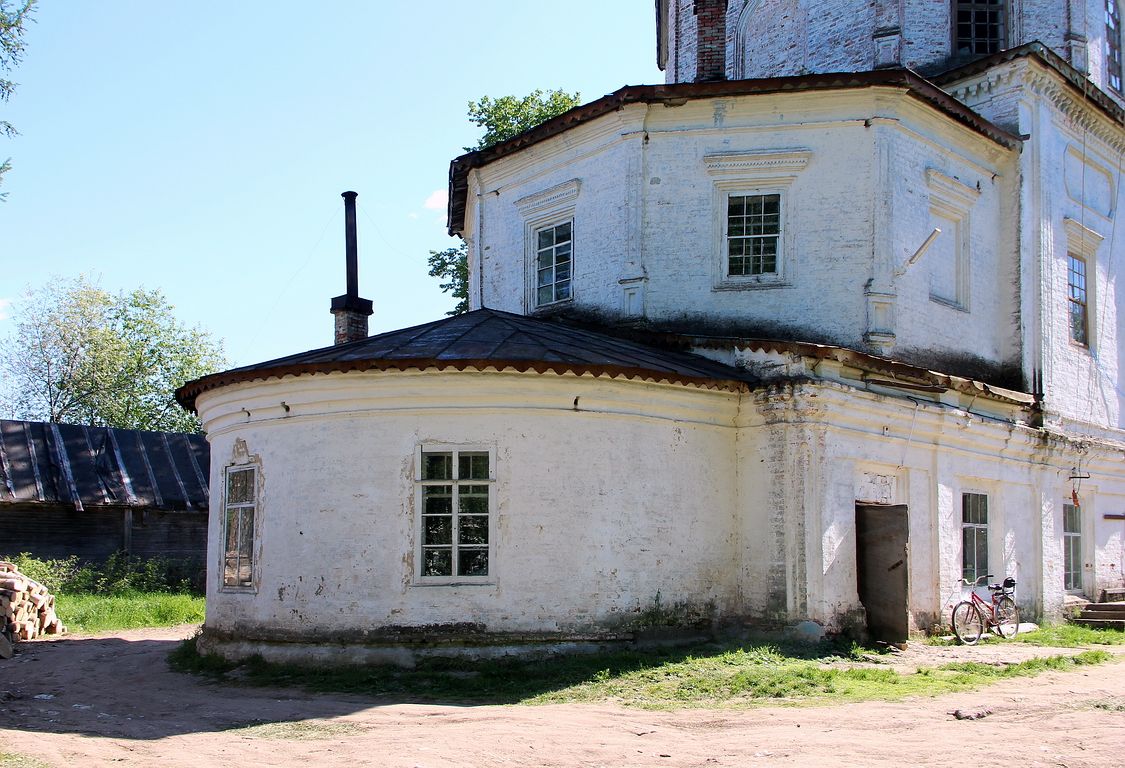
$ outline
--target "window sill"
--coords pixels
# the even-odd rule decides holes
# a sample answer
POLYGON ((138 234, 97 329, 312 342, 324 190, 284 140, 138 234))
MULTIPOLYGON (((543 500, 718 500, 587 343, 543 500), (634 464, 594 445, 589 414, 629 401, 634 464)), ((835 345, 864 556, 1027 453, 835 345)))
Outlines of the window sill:
POLYGON ((929 297, 930 301, 945 307, 968 314, 970 309, 962 303, 957 301, 931 294, 929 297))
POLYGON ((417 578, 411 583, 410 587, 460 587, 464 586, 477 587, 489 587, 496 586, 496 580, 490 577, 478 578, 427 577, 429 578, 417 578))
POLYGON ((258 588, 254 586, 249 586, 243 587, 235 586, 221 585, 218 591, 225 594, 243 594, 254 595, 258 593, 258 588))
POLYGON ((789 288, 793 287, 792 283, 779 276, 770 276, 768 277, 739 279, 725 278, 715 283, 711 289, 715 291, 728 291, 757 290, 779 288, 789 288))

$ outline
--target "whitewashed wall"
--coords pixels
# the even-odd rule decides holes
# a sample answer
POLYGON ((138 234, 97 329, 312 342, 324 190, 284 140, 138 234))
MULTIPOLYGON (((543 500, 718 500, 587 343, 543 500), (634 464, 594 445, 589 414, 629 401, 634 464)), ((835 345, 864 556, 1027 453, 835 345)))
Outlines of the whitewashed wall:
POLYGON ((530 236, 536 225, 574 216, 574 299, 557 307, 629 319, 626 293, 634 293, 646 319, 732 335, 796 338, 837 344, 935 365, 972 356, 992 365, 1018 364, 1014 204, 1017 155, 894 89, 872 89, 693 100, 677 107, 634 105, 487 165, 473 174, 466 216, 470 255, 475 271, 471 303, 516 312, 536 312, 530 298, 530 236), (723 191, 780 192, 785 206, 779 279, 733 287, 722 280, 723 191), (935 172, 966 194, 964 302, 958 308, 931 300, 931 273, 953 250, 942 248, 955 235, 946 232, 929 254, 907 269, 906 264, 936 225, 931 211, 935 172))
POLYGON ((734 525, 734 395, 685 388, 538 374, 349 374, 237 386, 200 397, 199 409, 213 446, 213 509, 221 510, 222 469, 238 437, 260 458, 264 489, 260 507, 260 583, 254 593, 220 588, 221 513, 211 516, 207 627, 252 634, 259 629, 308 636, 340 634, 355 640, 360 629, 398 625, 419 627, 478 622, 493 631, 573 632, 634 622, 646 609, 683 603, 698 611, 713 601, 716 615, 738 614, 734 525), (416 448, 425 442, 488 447, 496 453, 494 559, 487 584, 431 586, 415 579, 414 461, 416 448))
MULTIPOLYGON (((951 2, 928 0, 730 0, 727 15, 727 74, 730 79, 786 76, 813 73, 872 70, 880 66, 898 65, 924 72, 939 72, 961 63, 952 56, 951 2)), ((1010 0, 1006 48, 1012 48, 1038 40, 1082 72, 1087 72, 1098 87, 1108 91, 1105 64, 1105 0, 1010 0)), ((670 0, 667 10, 668 58, 665 70, 666 82, 690 82, 695 78, 696 32, 695 0, 670 0)), ((1120 94, 1110 93, 1120 101, 1120 94)))
POLYGON ((1113 432, 1125 426, 1125 400, 1119 384, 1123 341, 1116 276, 1125 261, 1125 240, 1116 235, 1118 214, 1125 199, 1120 180, 1121 157, 1125 151, 1125 130, 1097 109, 1082 103, 1081 94, 1039 63, 1024 60, 953 85, 952 93, 986 115, 1029 137, 1020 158, 1020 266, 1021 306, 1025 377, 1040 369, 1044 375, 1045 407, 1049 419, 1077 434, 1088 433, 1119 439, 1113 432), (1088 347, 1071 341, 1068 323, 1067 253, 1087 249, 1090 337, 1088 347))
MULTIPOLYGON (((1061 504, 1071 496, 1067 472, 1077 455, 1067 443, 953 407, 830 383, 773 386, 740 395, 685 387, 569 376, 431 371, 318 375, 230 386, 199 397, 200 412, 213 446, 207 632, 250 654, 267 640, 361 642, 404 628, 434 632, 471 622, 490 632, 577 633, 627 629, 653 607, 708 612, 720 621, 791 622, 809 617, 839 631, 863 616, 856 594, 855 502, 906 503, 910 517, 911 617, 919 631, 945 621, 961 568, 960 494, 968 490, 989 494, 991 566, 997 575, 1016 575, 1020 605, 1030 614, 1058 615, 1063 599, 1061 504), (415 578, 414 456, 419 443, 490 447, 496 454, 494 553, 490 577, 485 584, 429 585, 415 578), (239 439, 261 465, 256 589, 248 591, 221 588, 222 471, 239 439)), ((1089 591, 1120 586, 1121 526, 1100 516, 1125 508, 1120 452, 1095 446, 1083 455, 1092 478, 1082 490, 1089 591)))

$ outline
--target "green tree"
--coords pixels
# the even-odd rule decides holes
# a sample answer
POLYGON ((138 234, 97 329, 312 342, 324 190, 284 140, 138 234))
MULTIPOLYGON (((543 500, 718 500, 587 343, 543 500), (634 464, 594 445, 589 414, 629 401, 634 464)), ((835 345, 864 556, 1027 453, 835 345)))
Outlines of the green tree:
MULTIPOLYGON (((9 72, 21 61, 25 46, 23 39, 26 24, 30 21, 36 0, 26 0, 21 4, 13 6, 6 0, 0 0, 0 75, 9 72)), ((0 102, 6 102, 14 92, 17 84, 0 76, 0 102)), ((0 134, 10 137, 17 133, 12 124, 0 118, 0 134)), ((4 160, 0 165, 0 184, 5 172, 10 169, 10 160, 4 160)), ((4 199, 7 193, 0 193, 0 200, 4 199)))
MULTIPOLYGON (((525 97, 505 96, 495 99, 483 95, 480 100, 468 103, 468 117, 472 123, 485 130, 476 147, 465 147, 466 151, 485 149, 522 133, 580 104, 580 93, 571 94, 561 90, 537 90, 525 97)), ((463 242, 456 247, 430 251, 428 261, 430 275, 445 280, 440 286, 442 291, 450 294, 459 301, 447 315, 455 315, 469 311, 467 245, 463 242)))
POLYGON ((81 277, 71 281, 57 281, 37 290, 29 290, 17 305, 14 333, 0 342, 0 369, 5 375, 7 409, 15 418, 160 431, 193 432, 201 428, 196 418, 179 407, 173 396, 176 386, 225 367, 222 346, 201 329, 186 327, 174 317, 173 308, 160 291, 141 289, 111 294, 81 277))
POLYGON ((511 95, 493 99, 486 95, 479 100, 468 104, 468 115, 471 122, 485 130, 476 147, 465 147, 466 151, 482 150, 513 137, 567 111, 580 103, 580 94, 576 92, 572 94, 561 90, 536 90, 522 98, 511 95))
POLYGON ((468 278, 467 245, 463 240, 458 246, 449 248, 442 251, 431 250, 428 260, 430 276, 442 278, 447 281, 440 285, 441 291, 450 293, 458 301, 453 310, 445 313, 450 316, 467 312, 469 307, 468 298, 468 278))

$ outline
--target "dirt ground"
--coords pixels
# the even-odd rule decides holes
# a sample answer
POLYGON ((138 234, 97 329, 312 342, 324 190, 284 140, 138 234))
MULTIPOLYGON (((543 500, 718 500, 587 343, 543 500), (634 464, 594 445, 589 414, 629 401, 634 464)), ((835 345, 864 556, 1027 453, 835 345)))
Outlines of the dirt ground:
MULTIPOLYGON (((37 760, 32 766, 382 766, 430 768, 453 766, 922 766, 974 765, 1100 767, 1125 765, 1125 650, 1117 646, 1118 662, 1078 671, 1005 681, 979 691, 888 703, 665 712, 650 712, 609 705, 505 706, 413 705, 349 695, 327 695, 215 683, 169 671, 164 657, 194 626, 24 643, 15 659, 0 663, 0 750, 37 760), (979 719, 956 719, 955 712, 987 714, 979 719)), ((951 648, 914 645, 892 662, 908 668, 957 660, 1006 661, 1067 652, 1008 644, 1001 647, 951 648)))

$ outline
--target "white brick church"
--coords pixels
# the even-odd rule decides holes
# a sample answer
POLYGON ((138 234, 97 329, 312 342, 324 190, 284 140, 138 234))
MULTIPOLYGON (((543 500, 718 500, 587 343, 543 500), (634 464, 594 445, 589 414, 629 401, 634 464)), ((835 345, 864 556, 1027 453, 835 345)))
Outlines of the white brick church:
POLYGON ((180 390, 180 401, 200 414, 212 445, 212 504, 205 644, 226 655, 401 660, 410 653, 498 650, 626 638, 653 622, 784 626, 811 619, 832 632, 858 628, 892 641, 948 622, 949 601, 963 577, 1014 575, 1024 616, 1058 618, 1068 593, 1094 599, 1125 586, 1125 398, 1121 392, 1118 275, 1125 245, 1116 235, 1125 135, 1120 16, 1117 0, 659 0, 657 54, 668 83, 624 88, 489 149, 464 155, 451 163, 449 229, 468 243, 471 313, 367 338, 369 303, 357 296, 352 238, 348 294, 333 301, 341 344, 199 379, 180 390))

